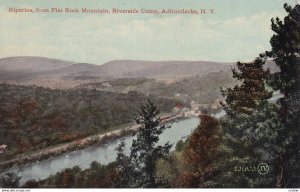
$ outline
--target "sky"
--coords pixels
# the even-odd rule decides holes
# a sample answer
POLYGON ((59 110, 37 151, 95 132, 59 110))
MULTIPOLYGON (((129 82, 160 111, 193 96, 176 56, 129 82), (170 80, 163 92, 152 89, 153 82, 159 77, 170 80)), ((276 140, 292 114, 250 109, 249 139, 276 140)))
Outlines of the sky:
POLYGON ((172 60, 198 60, 228 62, 245 61, 251 61, 261 53, 270 49, 269 41, 273 33, 270 27, 272 17, 284 18, 287 14, 283 8, 285 2, 293 6, 300 0, 186 0, 52 0, 1 0, 0 11, 0 58, 16 56, 37 56, 54 58, 83 63, 101 64, 114 60, 149 60, 153 61, 172 60), (8 8, 48 8, 68 8, 113 9, 144 9, 151 10, 174 9, 206 9, 208 13, 195 15, 189 14, 97 14, 75 13, 9 13, 8 8), (214 9, 214 14, 209 14, 209 9, 214 9))

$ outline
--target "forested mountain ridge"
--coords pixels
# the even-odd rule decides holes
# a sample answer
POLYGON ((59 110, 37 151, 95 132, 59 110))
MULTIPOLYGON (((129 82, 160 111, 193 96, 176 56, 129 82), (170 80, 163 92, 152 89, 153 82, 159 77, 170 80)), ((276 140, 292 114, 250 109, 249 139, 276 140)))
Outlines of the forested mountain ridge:
POLYGON ((161 80, 179 80, 183 78, 198 75, 204 75, 213 72, 224 71, 230 71, 230 63, 199 61, 142 61, 128 60, 112 61, 101 65, 97 65, 85 63, 79 63, 48 58, 38 57, 28 57, 12 57, 0 59, 0 82, 5 83, 25 85, 34 85, 52 88, 59 88, 61 89, 70 88, 87 83, 99 82, 123 78, 149 78, 161 80))
POLYGON ((145 94, 154 94, 159 96, 177 99, 187 102, 194 101, 198 103, 213 103, 217 99, 221 98, 221 95, 219 89, 220 86, 230 86, 234 85, 235 81, 232 77, 232 74, 228 71, 222 71, 218 72, 212 72, 208 74, 202 75, 193 76, 184 78, 179 81, 171 82, 165 82, 153 79, 145 78, 123 78, 114 80, 92 83, 88 83, 80 85, 76 88, 82 88, 95 89, 99 90, 117 92, 126 93, 130 91, 137 91, 141 92, 145 94))

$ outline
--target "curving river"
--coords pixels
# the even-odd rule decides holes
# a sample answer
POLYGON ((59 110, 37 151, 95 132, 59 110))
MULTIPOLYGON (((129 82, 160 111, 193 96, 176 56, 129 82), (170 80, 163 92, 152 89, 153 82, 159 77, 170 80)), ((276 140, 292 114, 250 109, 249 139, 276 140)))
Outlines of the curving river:
MULTIPOLYGON (((6 172, 14 172, 22 177, 20 181, 21 184, 25 183, 27 180, 34 179, 38 180, 40 179, 44 179, 57 172, 67 168, 71 168, 75 166, 79 166, 80 168, 84 169, 89 167, 92 161, 97 161, 103 164, 107 164, 115 160, 117 154, 115 149, 121 141, 124 141, 126 145, 125 148, 125 153, 129 154, 133 136, 127 136, 122 138, 112 141, 104 145, 92 146, 76 151, 66 153, 60 156, 51 158, 46 160, 39 161, 34 163, 28 164, 15 168, 9 170, 6 172)), ((170 123, 171 127, 167 129, 160 135, 159 144, 163 144, 167 142, 173 144, 171 151, 175 149, 175 144, 180 140, 185 140, 193 131, 199 123, 199 120, 196 116, 191 118, 170 123)), ((276 103, 278 99, 284 96, 278 92, 275 92, 272 98, 268 100, 272 103, 276 103)), ((216 118, 220 118, 226 114, 226 113, 223 109, 217 113, 212 115, 216 118)))
MULTIPOLYGON (((17 168, 10 169, 9 171, 17 173, 18 175, 22 177, 20 183, 22 184, 31 179, 44 179, 57 172, 62 170, 66 168, 71 168, 75 166, 79 166, 80 168, 84 169, 89 167, 92 161, 97 161, 103 164, 107 164, 115 160, 117 154, 116 153, 115 149, 121 141, 124 141, 126 145, 125 148, 125 153, 129 155, 130 147, 132 142, 133 136, 128 136, 112 141, 104 145, 92 146, 76 151, 66 153, 60 156, 24 165, 17 168)), ((199 119, 195 117, 186 119, 170 123, 171 127, 167 129, 160 135, 159 144, 163 144, 167 142, 173 144, 171 151, 175 149, 175 144, 180 140, 184 140, 196 128, 199 123, 199 119)))

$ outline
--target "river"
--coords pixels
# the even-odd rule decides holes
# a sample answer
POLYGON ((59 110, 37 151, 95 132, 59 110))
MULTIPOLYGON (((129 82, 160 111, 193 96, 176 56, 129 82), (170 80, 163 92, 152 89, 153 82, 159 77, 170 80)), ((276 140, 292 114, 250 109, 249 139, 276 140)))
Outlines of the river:
MULTIPOLYGON (((31 179, 44 179, 57 172, 67 168, 71 168, 75 166, 79 166, 80 168, 85 169, 89 167, 92 161, 97 161, 103 164, 107 164, 115 160, 117 154, 115 148, 119 145, 121 141, 124 141, 126 145, 125 148, 125 154, 129 154, 133 136, 125 136, 127 137, 120 138, 103 145, 92 146, 79 150, 63 154, 57 157, 54 157, 49 159, 27 164, 19 167, 8 170, 7 172, 14 172, 21 177, 20 183, 22 184, 31 179)), ((199 123, 199 120, 196 116, 191 118, 185 119, 175 122, 170 123, 171 127, 167 129, 160 135, 158 144, 163 144, 167 142, 173 145, 171 150, 174 150, 176 143, 180 140, 185 140, 192 132, 196 128, 199 123)), ((268 100, 272 103, 275 103, 278 99, 284 96, 278 92, 275 93, 271 99, 268 100)), ((223 109, 217 113, 212 115, 216 118, 220 118, 226 114, 226 113, 223 109)))
MULTIPOLYGON (((21 178, 20 183, 22 184, 31 179, 44 179, 57 172, 67 168, 71 168, 75 166, 79 166, 80 168, 85 169, 89 167, 92 161, 97 161, 102 164, 107 164, 115 160, 117 155, 115 149, 123 139, 126 145, 125 148, 125 153, 129 154, 133 136, 125 136, 127 137, 120 138, 103 145, 92 146, 79 150, 63 154, 63 155, 45 160, 39 161, 34 163, 30 163, 19 167, 8 170, 9 171, 17 173, 21 178)), ((199 119, 193 116, 192 118, 180 120, 180 121, 170 123, 171 127, 167 129, 160 135, 159 144, 163 144, 167 142, 173 144, 172 149, 170 150, 174 150, 176 144, 179 140, 183 140, 187 138, 197 126, 199 123, 199 119)))

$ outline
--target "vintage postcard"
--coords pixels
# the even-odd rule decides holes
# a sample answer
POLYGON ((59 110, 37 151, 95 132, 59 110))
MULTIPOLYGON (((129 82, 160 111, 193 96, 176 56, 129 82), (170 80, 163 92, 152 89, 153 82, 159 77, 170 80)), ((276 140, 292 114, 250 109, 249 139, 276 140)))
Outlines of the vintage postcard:
POLYGON ((0 184, 1 190, 20 188, 28 190, 51 188, 136 188, 255 188, 288 188, 298 192, 300 181, 299 107, 300 69, 300 0, 163 0, 157 1, 151 0, 1 0, 0 11, 0 184))

